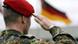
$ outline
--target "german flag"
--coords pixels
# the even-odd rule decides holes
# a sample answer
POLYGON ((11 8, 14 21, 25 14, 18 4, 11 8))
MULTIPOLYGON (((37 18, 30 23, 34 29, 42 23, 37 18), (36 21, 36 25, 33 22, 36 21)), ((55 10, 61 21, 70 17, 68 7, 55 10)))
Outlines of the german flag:
POLYGON ((42 1, 42 10, 41 14, 46 17, 53 21, 55 21, 64 22, 66 25, 71 23, 71 22, 68 18, 65 13, 58 10, 47 3, 48 2, 42 1))

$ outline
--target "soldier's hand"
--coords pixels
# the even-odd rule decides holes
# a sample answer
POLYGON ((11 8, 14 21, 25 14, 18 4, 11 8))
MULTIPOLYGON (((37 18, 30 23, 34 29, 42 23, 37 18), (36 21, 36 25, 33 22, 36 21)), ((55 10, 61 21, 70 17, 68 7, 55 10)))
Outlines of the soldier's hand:
POLYGON ((35 16, 35 21, 41 25, 42 27, 43 28, 48 31, 49 27, 52 26, 51 21, 43 16, 35 16))

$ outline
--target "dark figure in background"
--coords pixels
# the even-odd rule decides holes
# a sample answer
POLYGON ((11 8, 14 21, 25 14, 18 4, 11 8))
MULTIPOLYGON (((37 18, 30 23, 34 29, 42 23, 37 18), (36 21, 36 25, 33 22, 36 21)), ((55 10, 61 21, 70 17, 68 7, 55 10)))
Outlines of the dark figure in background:
POLYGON ((3 14, 6 26, 6 30, 2 31, 0 35, 0 44, 76 44, 76 42, 74 38, 69 34, 62 33, 61 29, 59 28, 61 27, 53 26, 48 19, 42 16, 35 16, 33 15, 34 11, 34 10, 31 4, 30 4, 25 0, 4 0, 4 3, 3 8, 4 6, 3 14), (50 32, 50 33, 53 37, 54 43, 45 41, 43 41, 45 42, 41 41, 33 36, 32 37, 24 36, 29 33, 28 32, 31 22, 30 19, 32 15, 35 17, 36 22, 37 22, 43 27, 41 28, 45 28, 43 29, 47 31, 49 32, 50 32))

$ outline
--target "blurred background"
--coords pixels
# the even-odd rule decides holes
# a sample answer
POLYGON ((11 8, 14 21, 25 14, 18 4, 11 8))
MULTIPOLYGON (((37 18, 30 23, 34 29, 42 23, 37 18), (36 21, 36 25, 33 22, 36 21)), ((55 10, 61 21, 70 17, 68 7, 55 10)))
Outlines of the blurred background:
MULTIPOLYGON (((42 15, 51 20, 53 25, 55 25, 61 27, 64 32, 67 33, 71 34, 72 36, 78 40, 78 7, 77 3, 78 5, 78 0, 26 0, 31 4, 32 4, 35 10, 35 13, 33 14, 38 15, 42 15)), ((34 17, 32 17, 31 20, 31 26, 29 32, 29 34, 33 35, 37 37, 47 39, 51 39, 52 38, 50 34, 48 34, 50 33, 42 29, 39 25, 40 24, 38 24, 34 21, 34 17)), ((5 25, 2 13, 2 9, 3 1, 5 0, 0 0, 0 31, 4 30, 6 26, 5 25)))

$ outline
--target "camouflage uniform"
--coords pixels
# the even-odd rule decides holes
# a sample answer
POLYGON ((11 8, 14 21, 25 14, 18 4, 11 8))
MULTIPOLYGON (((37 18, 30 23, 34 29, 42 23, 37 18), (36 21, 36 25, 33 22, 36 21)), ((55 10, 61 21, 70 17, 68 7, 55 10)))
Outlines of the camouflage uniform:
MULTIPOLYGON (((53 42, 50 42, 45 40, 41 40, 34 37, 35 36, 29 37, 24 35, 24 34, 14 30, 9 29, 11 30, 5 30, 1 32, 0 37, 0 44, 54 44, 53 42)), ((53 37, 54 42, 55 41, 55 44, 69 44, 71 43, 74 44, 73 42, 75 42, 74 38, 68 34, 61 34, 60 28, 56 27, 54 27, 50 29, 50 32, 53 37), (59 31, 59 32, 58 33, 58 31, 59 31)))

